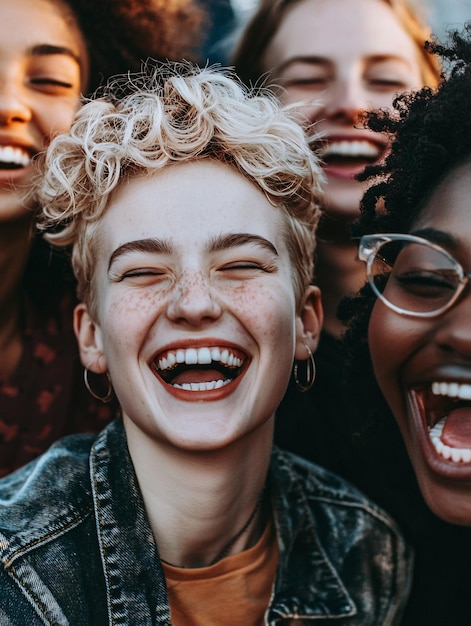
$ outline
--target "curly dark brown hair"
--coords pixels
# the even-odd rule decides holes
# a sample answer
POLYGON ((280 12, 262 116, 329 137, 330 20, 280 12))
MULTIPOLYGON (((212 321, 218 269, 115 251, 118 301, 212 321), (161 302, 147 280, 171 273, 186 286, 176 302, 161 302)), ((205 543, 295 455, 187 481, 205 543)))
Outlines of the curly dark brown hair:
MULTIPOLYGON (((369 115, 366 123, 372 130, 390 133, 394 138, 389 156, 383 164, 367 167, 360 179, 373 181, 361 200, 361 218, 352 226, 354 238, 365 234, 386 232, 407 233, 427 200, 444 177, 452 170, 471 157, 471 116, 469 112, 471 101, 471 22, 460 32, 452 32, 446 45, 435 42, 426 44, 430 51, 442 57, 444 70, 441 83, 436 90, 425 88, 414 94, 402 95, 395 100, 393 112, 377 112, 369 115)), ((386 408, 374 378, 367 341, 368 323, 376 298, 369 285, 365 285, 356 296, 344 298, 339 308, 338 317, 349 327, 344 336, 349 382, 375 415, 383 414, 372 406, 386 408)))
POLYGON ((86 95, 90 95, 110 77, 119 74, 140 71, 142 62, 149 57, 158 60, 197 60, 200 53, 201 28, 204 22, 205 16, 200 6, 193 0, 61 0, 73 13, 83 34, 90 59, 90 75, 86 95))

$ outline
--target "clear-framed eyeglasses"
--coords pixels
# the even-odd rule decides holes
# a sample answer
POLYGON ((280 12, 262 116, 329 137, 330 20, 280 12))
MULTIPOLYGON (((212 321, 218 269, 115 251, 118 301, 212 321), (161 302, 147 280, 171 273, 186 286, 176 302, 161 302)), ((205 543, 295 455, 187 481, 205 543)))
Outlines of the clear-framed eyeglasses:
POLYGON ((435 317, 450 308, 459 297, 471 276, 465 273, 459 262, 444 248, 426 239, 417 236, 404 234, 373 234, 362 236, 359 246, 359 259, 365 262, 368 282, 376 296, 387 306, 400 315, 425 318, 435 317))

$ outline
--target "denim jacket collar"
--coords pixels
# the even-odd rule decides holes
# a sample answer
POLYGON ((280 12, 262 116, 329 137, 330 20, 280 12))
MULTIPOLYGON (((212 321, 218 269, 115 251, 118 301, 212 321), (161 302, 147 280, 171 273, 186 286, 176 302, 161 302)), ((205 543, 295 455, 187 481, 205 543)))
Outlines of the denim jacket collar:
POLYGON ((273 452, 269 478, 271 486, 272 502, 279 546, 280 560, 276 577, 273 601, 269 609, 270 620, 282 617, 312 619, 330 617, 343 617, 355 615, 356 610, 346 588, 326 554, 319 540, 311 510, 306 499, 306 485, 302 486, 287 457, 275 449, 273 452))
MULTIPOLYGON (((128 450, 123 428, 109 428, 97 439, 90 456, 93 495, 104 570, 107 578, 109 612, 113 615, 116 626, 129 624, 130 615, 138 623, 137 616, 149 610, 154 623, 163 624, 171 622, 163 572, 152 532, 145 514, 142 499, 128 450)), ((274 450, 270 467, 269 480, 274 516, 280 551, 280 561, 268 616, 268 624, 280 618, 314 619, 318 617, 343 617, 355 614, 354 605, 346 589, 326 555, 315 532, 315 525, 301 485, 287 458, 274 450), (308 586, 303 580, 311 580, 308 586), (311 555, 307 563, 306 555, 311 555)))
MULTIPOLYGON (((0 556, 5 570, 35 592, 35 602, 44 615, 58 615, 61 608, 47 588, 38 593, 39 573, 34 568, 38 565, 48 569, 48 561, 36 560, 38 554, 48 554, 50 545, 55 544, 52 554, 62 550, 64 560, 75 557, 68 536, 73 530, 79 547, 95 546, 96 564, 93 569, 104 573, 104 582, 95 595, 102 608, 107 603, 108 623, 118 626, 170 625, 170 611, 164 575, 128 449, 122 421, 118 420, 105 429, 95 440, 89 436, 77 436, 55 446, 37 462, 3 480, 1 493, 5 503, 0 538, 0 556), (96 528, 98 543, 93 537, 96 528)), ((390 608, 397 595, 397 586, 408 572, 402 553, 403 547, 392 529, 386 533, 383 522, 374 525, 381 514, 342 481, 320 469, 275 449, 271 460, 268 483, 279 546, 280 558, 270 603, 264 621, 271 626, 280 621, 299 623, 327 619, 360 624, 370 608, 360 604, 365 596, 390 608), (360 575, 362 549, 382 551, 384 561, 373 570, 378 577, 378 595, 371 594, 371 584, 360 575), (370 536, 370 529, 374 529, 374 538, 365 545, 364 538, 370 536), (353 601, 346 589, 347 584, 358 606, 353 601), (348 562, 352 553, 352 568, 348 562)), ((365 562, 365 571, 369 576, 370 571, 365 562)))
POLYGON ((107 598, 109 615, 113 617, 109 622, 117 626, 128 626, 132 624, 170 624, 170 614, 163 570, 159 559, 153 534, 146 516, 139 487, 127 446, 124 429, 121 420, 99 435, 92 449, 90 457, 90 469, 100 551, 107 584, 107 598))

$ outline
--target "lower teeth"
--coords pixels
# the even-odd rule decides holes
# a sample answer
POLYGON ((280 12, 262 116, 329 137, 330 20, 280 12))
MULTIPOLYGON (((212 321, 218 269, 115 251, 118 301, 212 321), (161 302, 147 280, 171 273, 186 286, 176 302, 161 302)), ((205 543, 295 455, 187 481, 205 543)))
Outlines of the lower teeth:
POLYGON ((443 418, 428 431, 432 442, 438 454, 447 460, 452 460, 453 462, 460 463, 460 462, 467 463, 471 462, 471 449, 465 448, 453 448, 443 443, 440 438, 446 419, 447 418, 443 418))
POLYGON ((172 386, 175 388, 182 389, 190 391, 204 391, 216 389, 220 388, 232 382, 232 379, 225 379, 227 380, 222 380, 207 382, 197 383, 193 383, 173 384, 172 386))

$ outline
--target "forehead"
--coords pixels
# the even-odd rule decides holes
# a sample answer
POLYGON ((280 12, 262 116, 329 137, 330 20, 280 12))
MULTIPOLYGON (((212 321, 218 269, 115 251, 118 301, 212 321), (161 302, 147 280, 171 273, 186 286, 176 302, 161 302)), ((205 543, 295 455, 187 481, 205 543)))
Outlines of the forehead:
POLYGON ((226 233, 254 233, 280 245, 283 238, 284 219, 280 210, 272 206, 259 188, 245 177, 231 167, 214 161, 203 160, 190 163, 173 165, 156 174, 135 177, 123 182, 111 199, 98 231, 101 242, 109 252, 130 241, 152 237, 171 240, 176 247, 185 250, 194 249, 200 242, 203 247, 210 238, 226 233))
POLYGON ((60 0, 1 0, 0 5, 0 50, 16 49, 22 46, 26 49, 35 45, 48 44, 70 48, 75 55, 85 61, 87 56, 85 43, 75 17, 68 5, 60 0))
POLYGON ((466 239, 471 243, 471 161, 453 169, 439 184, 425 203, 418 217, 414 223, 414 229, 430 226, 457 235, 460 240, 466 239))
POLYGON ((329 59, 335 61, 373 55, 402 57, 416 62, 418 52, 413 41, 401 24, 389 5, 381 0, 302 0, 286 12, 281 25, 269 45, 266 56, 267 67, 274 67, 289 57, 301 55, 305 56, 309 55, 329 59))

